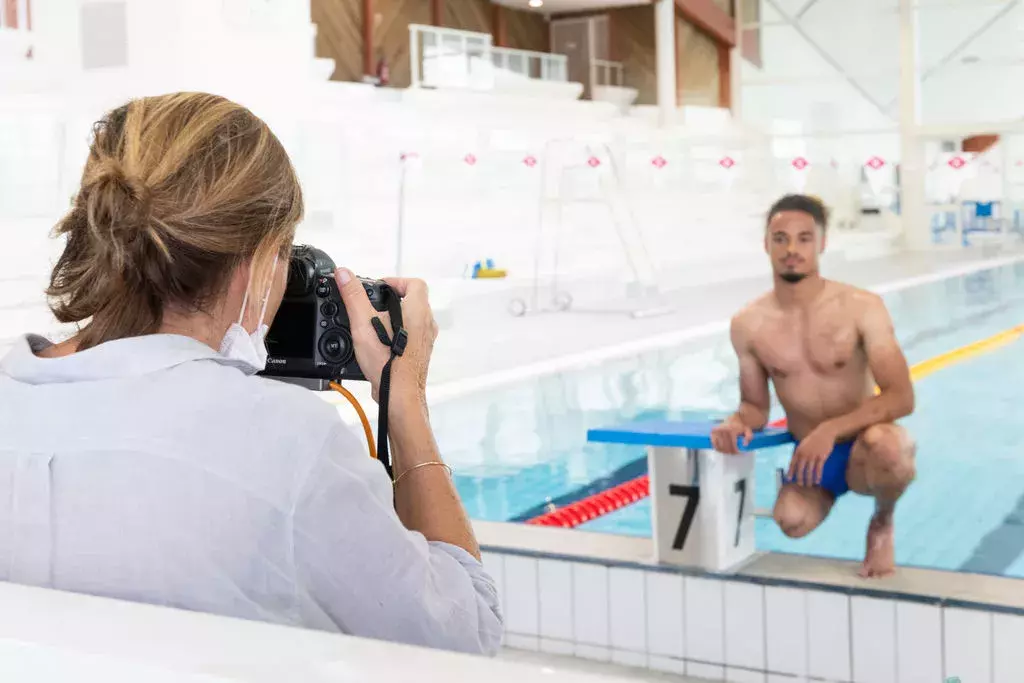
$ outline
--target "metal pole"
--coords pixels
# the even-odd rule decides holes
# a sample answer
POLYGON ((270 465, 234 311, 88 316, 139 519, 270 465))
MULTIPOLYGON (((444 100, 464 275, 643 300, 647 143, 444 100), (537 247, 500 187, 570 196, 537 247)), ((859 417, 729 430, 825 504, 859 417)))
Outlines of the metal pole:
POLYGON ((677 105, 675 49, 675 0, 657 0, 655 11, 657 100, 660 113, 661 126, 669 126, 673 124, 677 105))
POLYGON ((396 277, 402 277, 403 249, 403 242, 405 205, 404 200, 406 169, 407 168, 406 155, 403 153, 400 158, 401 167, 400 172, 399 192, 398 201, 398 217, 396 235, 396 262, 394 271, 396 277))
POLYGON ((409 26, 410 38, 410 61, 411 87, 415 88, 419 87, 421 79, 420 70, 420 61, 419 36, 416 28, 413 24, 409 26))

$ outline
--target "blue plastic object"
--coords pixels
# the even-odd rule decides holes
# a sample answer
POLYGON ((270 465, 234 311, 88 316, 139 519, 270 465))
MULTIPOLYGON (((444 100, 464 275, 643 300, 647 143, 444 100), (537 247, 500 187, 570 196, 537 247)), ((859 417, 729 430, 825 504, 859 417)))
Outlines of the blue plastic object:
MULTIPOLYGON (((597 428, 588 431, 588 441, 593 442, 712 450, 710 434, 717 423, 705 421, 639 421, 606 428, 597 428)), ((756 432, 749 446, 744 447, 740 439, 741 449, 750 451, 794 443, 792 435, 785 429, 767 428, 762 431, 756 432)))

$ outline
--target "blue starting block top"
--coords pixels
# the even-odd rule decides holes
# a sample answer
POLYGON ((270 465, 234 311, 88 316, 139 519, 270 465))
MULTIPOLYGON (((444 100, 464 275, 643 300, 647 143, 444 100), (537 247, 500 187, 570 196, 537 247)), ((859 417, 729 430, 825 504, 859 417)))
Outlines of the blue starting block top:
MULTIPOLYGON (((710 434, 717 423, 708 421, 636 421, 612 427, 588 430, 588 441, 592 442, 712 450, 710 434)), ((744 448, 742 437, 740 441, 741 450, 750 451, 793 443, 794 439, 787 430, 778 428, 767 428, 763 431, 755 432, 750 444, 744 448)))

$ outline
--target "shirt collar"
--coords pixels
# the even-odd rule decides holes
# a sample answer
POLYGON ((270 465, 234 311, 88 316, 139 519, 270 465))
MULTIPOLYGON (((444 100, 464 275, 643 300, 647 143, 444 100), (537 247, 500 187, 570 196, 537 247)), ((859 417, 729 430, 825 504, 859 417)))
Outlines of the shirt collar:
POLYGON ((7 355, 0 360, 0 374, 5 374, 15 380, 31 384, 63 383, 140 376, 195 360, 208 360, 223 365, 242 368, 242 364, 224 357, 206 344, 188 336, 171 334, 152 334, 109 341, 83 351, 56 358, 42 358, 35 354, 53 344, 44 337, 32 333, 19 338, 7 355))

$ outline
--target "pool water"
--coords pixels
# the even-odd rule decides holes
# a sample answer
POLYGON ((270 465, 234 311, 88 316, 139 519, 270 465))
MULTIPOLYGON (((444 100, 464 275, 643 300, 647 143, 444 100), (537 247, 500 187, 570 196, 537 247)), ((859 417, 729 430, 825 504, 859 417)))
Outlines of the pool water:
MULTIPOLYGON (((501 390, 448 401, 432 409, 432 419, 442 451, 456 471, 456 486, 472 518, 520 522, 542 512, 551 501, 560 505, 646 472, 643 447, 586 443, 587 429, 636 419, 720 417, 734 409, 738 400, 736 361, 725 334, 700 341, 580 370, 533 379, 501 390)), ((1024 396, 1024 363, 1018 361, 1024 342, 1015 342, 929 375, 916 383, 917 408, 903 423, 918 441, 917 478, 898 504, 896 516, 897 563, 908 565, 1024 577, 1024 432, 1015 421, 1024 396)), ((1023 263, 905 289, 885 295, 901 343, 911 365, 1024 323, 1024 267, 1023 263)), ((850 493, 839 500, 824 525, 804 539, 787 539, 770 519, 758 519, 756 530, 757 549, 856 560, 863 558, 864 536, 873 507, 872 500, 850 493)), ((590 532, 650 536, 650 501, 643 501, 579 527, 590 532)), ((757 453, 755 506, 770 509, 775 497, 775 469, 787 466, 792 446, 757 453)), ((776 404, 772 417, 783 415, 776 404)))

